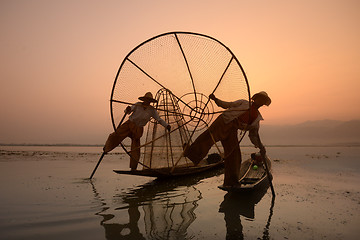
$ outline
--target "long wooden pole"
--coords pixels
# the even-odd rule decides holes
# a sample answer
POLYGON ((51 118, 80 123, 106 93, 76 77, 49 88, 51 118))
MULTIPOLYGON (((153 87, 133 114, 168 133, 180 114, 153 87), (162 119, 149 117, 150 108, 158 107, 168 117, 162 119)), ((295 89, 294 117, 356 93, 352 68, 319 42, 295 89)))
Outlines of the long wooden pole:
POLYGON ((96 171, 99 165, 103 158, 106 153, 104 152, 103 152, 99 160, 92 173, 89 179, 93 179, 92 178, 96 171))
POLYGON ((272 180, 269 170, 267 163, 267 159, 268 159, 266 155, 264 155, 262 156, 263 160, 263 161, 265 168, 268 178, 272 193, 273 198, 275 198, 275 193, 274 188, 272 182, 272 180))
MULTIPOLYGON (((99 160, 92 173, 89 179, 93 179, 92 178, 101 162, 103 158, 106 154, 106 152, 103 152, 99 160)), ((120 126, 124 120, 126 115, 127 115, 126 111, 124 115, 121 120, 122 121, 120 121, 118 126, 120 126)))

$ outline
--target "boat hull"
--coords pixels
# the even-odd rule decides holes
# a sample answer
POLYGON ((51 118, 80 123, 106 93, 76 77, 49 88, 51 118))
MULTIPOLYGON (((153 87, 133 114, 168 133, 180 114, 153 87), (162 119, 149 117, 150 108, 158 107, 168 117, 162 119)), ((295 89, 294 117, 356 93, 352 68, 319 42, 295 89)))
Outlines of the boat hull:
POLYGON ((224 161, 220 161, 220 162, 210 164, 195 166, 178 166, 174 169, 170 168, 157 168, 153 169, 133 170, 112 170, 116 173, 121 174, 125 174, 143 176, 153 177, 160 178, 166 178, 179 176, 183 176, 195 174, 207 171, 218 168, 220 168, 224 167, 224 161))
MULTIPOLYGON (((256 164, 255 163, 253 159, 248 159, 241 164, 240 174, 240 178, 239 181, 242 185, 239 187, 229 187, 222 185, 218 186, 219 189, 230 192, 240 192, 249 191, 263 187, 268 187, 269 181, 264 165, 265 164, 256 164), (254 165, 258 166, 254 168, 254 165)), ((268 163, 270 175, 271 175, 271 168, 270 159, 266 162, 268 163)))

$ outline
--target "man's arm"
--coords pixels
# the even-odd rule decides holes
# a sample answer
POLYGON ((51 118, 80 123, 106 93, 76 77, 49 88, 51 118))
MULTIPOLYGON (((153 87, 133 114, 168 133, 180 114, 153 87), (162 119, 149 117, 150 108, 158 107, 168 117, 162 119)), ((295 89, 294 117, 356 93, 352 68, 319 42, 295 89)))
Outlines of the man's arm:
POLYGON ((236 107, 242 105, 244 102, 244 100, 239 100, 232 102, 223 101, 217 98, 216 98, 214 94, 210 94, 209 97, 211 99, 215 101, 216 105, 224 109, 227 109, 232 107, 236 107))
POLYGON ((125 110, 124 109, 124 113, 129 114, 134 111, 137 103, 134 104, 130 106, 127 106, 125 110))
POLYGON ((157 121, 163 126, 169 130, 170 130, 170 125, 167 124, 164 120, 160 118, 157 111, 153 108, 152 111, 152 117, 157 121))
POLYGON ((259 132, 259 126, 258 126, 251 128, 249 131, 249 136, 250 140, 255 146, 256 147, 260 149, 260 152, 262 156, 266 154, 266 150, 260 139, 259 132))

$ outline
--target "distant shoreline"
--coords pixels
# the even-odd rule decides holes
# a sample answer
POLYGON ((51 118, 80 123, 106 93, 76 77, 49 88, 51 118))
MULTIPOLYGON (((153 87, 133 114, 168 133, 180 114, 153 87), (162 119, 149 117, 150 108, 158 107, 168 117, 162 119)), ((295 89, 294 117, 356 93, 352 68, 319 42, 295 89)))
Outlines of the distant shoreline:
POLYGON ((69 143, 59 144, 34 144, 30 143, 14 144, 0 143, 0 146, 49 146, 54 147, 58 146, 61 147, 100 147, 104 145, 98 144, 73 144, 69 143))
MULTIPOLYGON (((264 145, 267 147, 360 147, 360 143, 339 143, 335 144, 284 144, 264 145)), ((38 146, 47 147, 45 146, 52 147, 103 147, 103 144, 73 144, 69 143, 59 144, 31 144, 33 143, 14 144, 0 143, 0 146, 38 146)), ((241 147, 253 147, 253 145, 249 145, 245 144, 247 145, 241 145, 241 147)), ((160 146, 154 146, 157 147, 162 147, 160 146)), ((125 145, 127 147, 131 147, 126 145, 125 145)))

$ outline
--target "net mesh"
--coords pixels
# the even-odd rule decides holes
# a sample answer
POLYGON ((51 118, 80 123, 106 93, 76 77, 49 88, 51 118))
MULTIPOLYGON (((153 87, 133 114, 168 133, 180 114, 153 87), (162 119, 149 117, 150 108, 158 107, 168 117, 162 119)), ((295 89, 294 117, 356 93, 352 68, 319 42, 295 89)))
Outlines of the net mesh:
MULTIPOLYGON (((225 46, 215 39, 203 35, 192 33, 173 32, 157 36, 139 45, 124 59, 114 83, 111 101, 111 109, 113 125, 117 126, 124 113, 124 109, 130 104, 137 102, 137 98, 150 91, 154 94, 158 102, 154 107, 158 110, 160 117, 170 124, 172 129, 170 134, 166 132, 164 127, 153 120, 145 127, 143 136, 141 140, 141 160, 145 166, 151 168, 180 166, 190 164, 186 158, 181 157, 182 147, 185 142, 191 142, 209 126, 223 110, 218 107, 209 100, 208 96, 213 93, 220 99, 227 101, 234 101, 240 99, 249 100, 248 84, 241 67, 235 56, 225 46)), ((215 145, 209 153, 222 151, 220 146, 215 145)), ((244 134, 239 132, 240 137, 244 134)))

